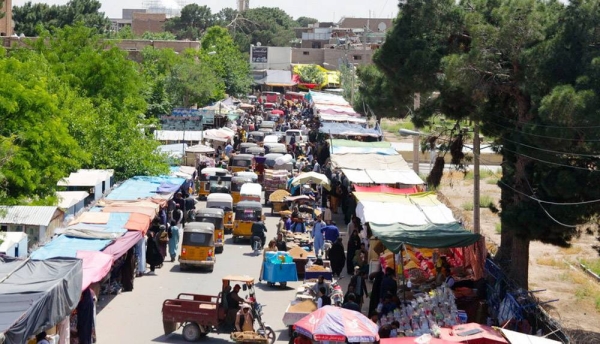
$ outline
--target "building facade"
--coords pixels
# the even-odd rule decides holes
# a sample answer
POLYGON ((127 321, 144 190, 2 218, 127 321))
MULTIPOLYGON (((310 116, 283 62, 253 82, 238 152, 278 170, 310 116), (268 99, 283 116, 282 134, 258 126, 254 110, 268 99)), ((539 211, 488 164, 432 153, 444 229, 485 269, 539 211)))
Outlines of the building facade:
POLYGON ((164 13, 148 13, 134 12, 132 22, 132 31, 135 36, 140 36, 147 32, 152 32, 157 33, 164 32, 164 25, 168 16, 164 13))
POLYGON ((11 36, 13 33, 13 28, 14 26, 12 18, 12 0, 4 0, 4 2, 0 4, 0 16, 3 16, 0 19, 0 36, 11 36))

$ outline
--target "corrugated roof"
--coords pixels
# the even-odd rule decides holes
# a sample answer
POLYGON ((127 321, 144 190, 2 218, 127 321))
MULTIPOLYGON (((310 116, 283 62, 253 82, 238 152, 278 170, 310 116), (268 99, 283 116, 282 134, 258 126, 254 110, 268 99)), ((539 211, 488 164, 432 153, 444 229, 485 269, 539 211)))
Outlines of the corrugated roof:
POLYGON ((78 172, 74 172, 69 175, 69 177, 59 180, 57 184, 59 186, 95 186, 110 178, 110 173, 105 170, 79 170, 78 172))
POLYGON ((52 220, 58 208, 54 206, 0 206, 0 223, 7 224, 23 225, 42 226, 48 226, 52 220))
POLYGON ((59 192, 55 192, 59 200, 58 207, 62 209, 67 209, 88 197, 90 193, 83 191, 63 191, 59 192))
POLYGON ((202 131, 186 131, 164 130, 156 130, 154 133, 155 139, 159 141, 202 141, 202 131), (185 134, 185 140, 184 137, 184 132, 185 134))

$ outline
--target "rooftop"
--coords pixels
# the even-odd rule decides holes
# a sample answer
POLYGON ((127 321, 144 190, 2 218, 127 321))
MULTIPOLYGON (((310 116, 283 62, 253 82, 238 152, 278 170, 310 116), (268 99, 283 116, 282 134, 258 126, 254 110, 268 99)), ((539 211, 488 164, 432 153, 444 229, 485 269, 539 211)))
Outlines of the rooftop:
POLYGON ((58 208, 55 206, 0 206, 0 223, 7 224, 23 225, 42 226, 48 226, 52 220, 58 208))

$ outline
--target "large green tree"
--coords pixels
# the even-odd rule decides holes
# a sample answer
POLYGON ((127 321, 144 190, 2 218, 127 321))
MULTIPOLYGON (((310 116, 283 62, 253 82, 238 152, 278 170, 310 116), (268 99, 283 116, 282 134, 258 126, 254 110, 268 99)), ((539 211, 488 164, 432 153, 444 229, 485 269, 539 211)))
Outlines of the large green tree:
POLYGON ((81 22, 85 26, 96 29, 100 33, 104 33, 110 28, 110 22, 103 12, 99 12, 101 5, 100 1, 96 0, 71 0, 65 5, 54 5, 50 6, 44 3, 37 3, 27 2, 22 6, 13 6, 13 20, 15 23, 15 32, 24 34, 29 37, 37 36, 41 31, 68 26, 72 26, 76 23, 81 22))
POLYGON ((400 95, 407 96, 414 92, 440 91, 440 97, 426 101, 423 108, 414 119, 419 122, 440 111, 453 118, 479 121, 486 136, 495 138, 501 147, 503 176, 498 185, 502 188, 501 202, 502 242, 497 258, 509 276, 525 288, 528 284, 529 244, 533 239, 566 247, 576 232, 575 225, 584 223, 598 212, 596 200, 600 199, 597 157, 590 153, 600 151, 600 136, 595 128, 600 126, 598 108, 600 90, 596 81, 600 54, 595 48, 599 4, 597 0, 573 1, 566 7, 557 1, 517 0, 482 0, 465 2, 412 0, 400 5, 400 11, 394 27, 374 60, 400 95))
POLYGON ((406 94, 404 98, 399 98, 384 75, 374 64, 358 68, 355 72, 352 67, 344 66, 341 68, 342 82, 344 89, 344 95, 348 100, 352 99, 355 110, 364 113, 374 114, 377 119, 384 117, 404 117, 409 113, 408 108, 402 106, 406 101, 406 94))
POLYGON ((231 95, 237 96, 246 94, 250 89, 252 81, 250 74, 250 66, 248 61, 242 53, 238 49, 227 29, 217 26, 213 26, 207 30, 201 41, 202 55, 202 62, 208 64, 211 68, 225 83, 225 91, 231 95))
POLYGON ((318 20, 314 18, 302 16, 297 19, 296 20, 298 26, 301 27, 308 27, 309 24, 313 24, 318 23, 318 20))
POLYGON ((190 4, 183 7, 183 8, 179 17, 170 18, 165 24, 165 30, 166 30, 174 34, 178 39, 199 40, 204 32, 213 25, 216 19, 209 7, 205 5, 190 4))
POLYGON ((53 196, 58 180, 66 176, 73 170, 80 167, 84 162, 89 160, 89 153, 84 152, 67 129, 68 124, 65 120, 66 112, 60 105, 60 99, 54 91, 55 85, 61 82, 53 76, 47 63, 43 57, 31 54, 25 62, 13 57, 0 58, 0 123, 0 141, 3 150, 13 150, 12 158, 2 163, 0 172, 6 180, 4 204, 17 204, 23 202, 41 200, 53 196))
POLYGON ((264 7, 258 8, 252 8, 245 11, 237 17, 230 27, 234 32, 233 36, 239 48, 243 52, 249 52, 250 48, 250 44, 255 44, 260 43, 265 46, 289 46, 295 35, 293 28, 298 24, 284 11, 278 8, 264 7))

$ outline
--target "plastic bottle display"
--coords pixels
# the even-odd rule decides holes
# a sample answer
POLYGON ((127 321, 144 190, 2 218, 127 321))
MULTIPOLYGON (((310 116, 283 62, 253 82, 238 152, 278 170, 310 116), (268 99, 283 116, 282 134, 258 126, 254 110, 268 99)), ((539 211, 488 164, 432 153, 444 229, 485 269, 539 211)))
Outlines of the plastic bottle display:
POLYGON ((380 318, 378 325, 382 326, 390 324, 396 320, 400 325, 400 330, 404 332, 406 336, 420 336, 424 334, 430 334, 435 337, 439 337, 441 327, 451 327, 460 323, 459 315, 459 311, 456 306, 454 294, 444 283, 443 285, 432 291, 424 295, 420 295, 411 301, 380 318))

